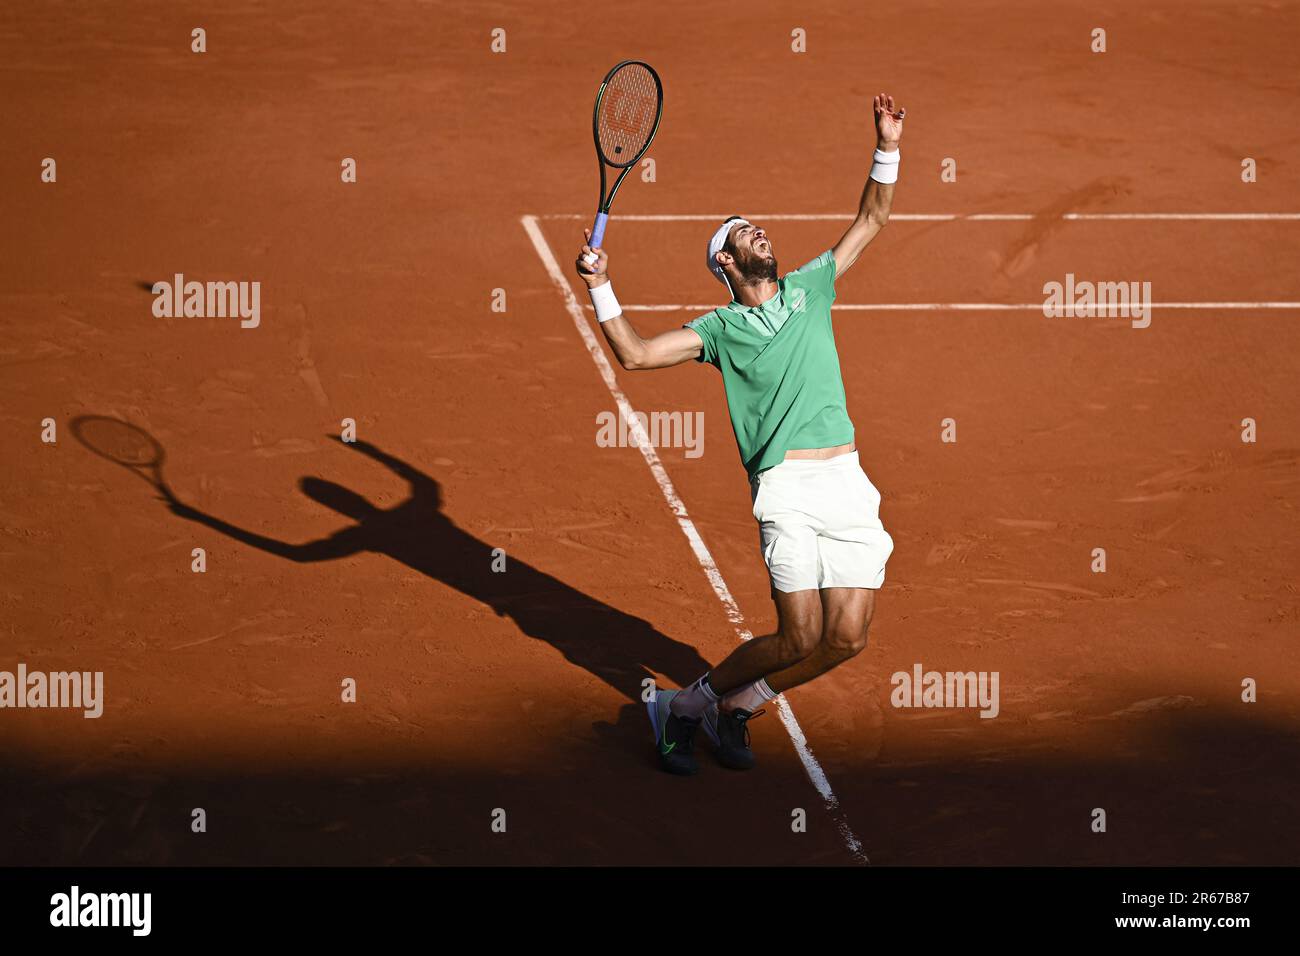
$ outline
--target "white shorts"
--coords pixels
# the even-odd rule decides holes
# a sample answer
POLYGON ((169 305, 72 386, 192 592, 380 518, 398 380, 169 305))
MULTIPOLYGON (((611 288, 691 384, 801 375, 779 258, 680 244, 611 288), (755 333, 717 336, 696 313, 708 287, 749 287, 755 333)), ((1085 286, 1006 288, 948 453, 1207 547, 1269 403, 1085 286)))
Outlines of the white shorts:
POLYGON ((761 548, 774 590, 785 592, 833 587, 880 588, 884 580, 886 563, 893 550, 893 540, 883 527, 878 515, 881 496, 862 469, 857 451, 823 460, 787 459, 758 475, 751 483, 754 517, 759 523, 761 548))

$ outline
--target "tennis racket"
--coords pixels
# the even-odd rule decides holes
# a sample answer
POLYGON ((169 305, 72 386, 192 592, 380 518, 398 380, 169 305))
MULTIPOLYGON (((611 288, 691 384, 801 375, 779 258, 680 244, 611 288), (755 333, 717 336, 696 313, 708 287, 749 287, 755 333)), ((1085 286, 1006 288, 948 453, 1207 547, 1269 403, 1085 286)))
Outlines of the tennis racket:
POLYGON ((642 61, 628 60, 619 63, 604 77, 595 101, 593 130, 600 171, 600 198, 589 244, 595 250, 602 245, 611 204, 630 168, 641 159, 655 136, 662 116, 663 102, 662 82, 655 70, 642 61), (611 189, 606 192, 608 181, 607 168, 620 171, 611 189))
POLYGON ((162 477, 161 469, 165 455, 164 449, 149 433, 138 427, 121 420, 105 416, 80 416, 71 421, 71 428, 76 438, 89 450, 106 459, 127 468, 149 483, 161 494, 170 499, 171 494, 162 477))

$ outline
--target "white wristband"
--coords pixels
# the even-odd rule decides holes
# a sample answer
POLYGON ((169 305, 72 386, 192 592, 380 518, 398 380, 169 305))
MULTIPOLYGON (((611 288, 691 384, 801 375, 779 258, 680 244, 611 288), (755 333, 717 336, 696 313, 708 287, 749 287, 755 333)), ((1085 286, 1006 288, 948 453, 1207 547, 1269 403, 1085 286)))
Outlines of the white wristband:
POLYGON ((602 284, 588 289, 598 322, 603 323, 617 317, 623 313, 612 288, 612 282, 608 281, 602 284))
POLYGON ((876 148, 873 157, 873 163, 870 173, 870 178, 882 184, 891 184, 896 183, 898 176, 898 170, 900 159, 900 150, 886 152, 876 148))

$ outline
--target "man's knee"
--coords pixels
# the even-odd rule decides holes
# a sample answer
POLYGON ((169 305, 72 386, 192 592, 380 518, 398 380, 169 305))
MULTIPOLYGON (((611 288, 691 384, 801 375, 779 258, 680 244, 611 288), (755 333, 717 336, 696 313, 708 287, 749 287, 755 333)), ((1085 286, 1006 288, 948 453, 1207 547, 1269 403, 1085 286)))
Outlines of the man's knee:
POLYGON ((875 594, 869 591, 864 595, 854 595, 866 598, 863 605, 836 608, 834 613, 827 615, 821 636, 824 652, 837 661, 844 661, 859 655, 868 645, 868 630, 874 613, 875 603, 875 594))
POLYGON ((864 650, 868 643, 868 619, 859 625, 848 626, 844 621, 828 625, 821 636, 821 640, 833 658, 842 661, 853 658, 864 650))

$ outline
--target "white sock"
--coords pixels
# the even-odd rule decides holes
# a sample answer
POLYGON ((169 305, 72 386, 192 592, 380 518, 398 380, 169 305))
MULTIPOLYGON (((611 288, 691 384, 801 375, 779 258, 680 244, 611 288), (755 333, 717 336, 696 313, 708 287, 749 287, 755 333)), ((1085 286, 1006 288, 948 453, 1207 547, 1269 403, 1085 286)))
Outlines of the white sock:
POLYGON ((670 705, 670 712, 680 718, 699 720, 708 707, 719 701, 719 697, 707 682, 708 674, 706 674, 675 696, 670 705))
POLYGON ((763 703, 773 700, 778 696, 768 685, 764 678, 752 684, 734 691, 723 698, 720 706, 727 711, 742 709, 752 713, 758 710, 763 703))

